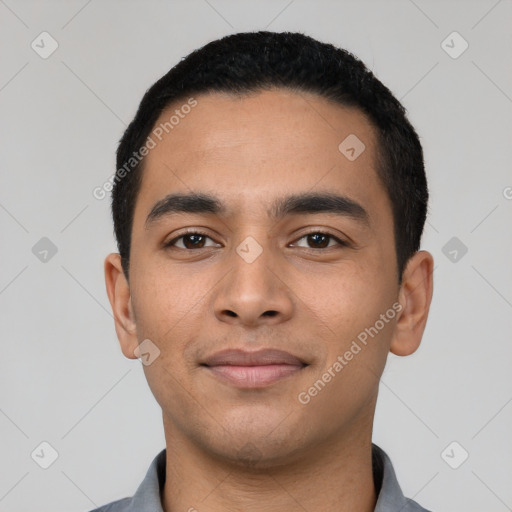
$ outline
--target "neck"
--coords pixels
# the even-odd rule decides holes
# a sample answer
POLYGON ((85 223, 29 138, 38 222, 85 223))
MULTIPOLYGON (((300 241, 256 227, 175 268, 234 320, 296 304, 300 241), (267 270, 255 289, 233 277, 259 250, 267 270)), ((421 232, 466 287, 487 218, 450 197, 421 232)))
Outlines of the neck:
POLYGON ((164 512, 217 512, 224 511, 243 512, 290 512, 300 510, 321 510, 325 512, 352 512, 356 510, 363 512, 373 512, 377 498, 373 479, 371 445, 371 424, 361 425, 350 433, 335 441, 330 440, 312 447, 308 453, 302 451, 300 458, 290 459, 287 463, 275 464, 264 467, 260 464, 242 466, 208 453, 185 437, 164 418, 167 451, 166 478, 162 501, 164 512))

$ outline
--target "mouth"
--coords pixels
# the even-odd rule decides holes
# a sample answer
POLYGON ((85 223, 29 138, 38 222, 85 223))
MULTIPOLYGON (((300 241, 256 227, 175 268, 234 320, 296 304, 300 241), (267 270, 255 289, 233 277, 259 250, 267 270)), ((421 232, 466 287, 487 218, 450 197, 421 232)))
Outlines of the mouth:
POLYGON ((214 376, 237 387, 253 389, 265 387, 297 374, 309 365, 299 358, 289 353, 280 350, 268 349, 252 352, 231 349, 219 352, 206 359, 201 365, 214 376))

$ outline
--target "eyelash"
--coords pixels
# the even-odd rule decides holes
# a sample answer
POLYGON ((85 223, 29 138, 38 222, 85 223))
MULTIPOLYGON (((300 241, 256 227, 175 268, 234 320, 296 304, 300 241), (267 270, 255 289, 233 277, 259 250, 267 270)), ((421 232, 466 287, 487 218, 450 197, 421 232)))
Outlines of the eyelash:
MULTIPOLYGON (((301 240, 307 236, 315 234, 324 235, 336 241, 339 246, 344 247, 349 247, 349 243, 347 243, 331 233, 323 231, 316 230, 312 230, 312 231, 305 233, 297 239, 297 241, 301 240)), ((183 238, 188 235, 197 235, 205 237, 213 240, 209 235, 203 232, 193 229, 191 229, 174 238, 163 246, 166 248, 173 248, 174 244, 179 240, 183 238)), ((304 249, 317 252, 323 250, 332 248, 332 245, 324 248, 302 248, 304 249)), ((176 248, 178 249, 188 251, 204 249, 204 247, 196 249, 180 248, 176 248)))

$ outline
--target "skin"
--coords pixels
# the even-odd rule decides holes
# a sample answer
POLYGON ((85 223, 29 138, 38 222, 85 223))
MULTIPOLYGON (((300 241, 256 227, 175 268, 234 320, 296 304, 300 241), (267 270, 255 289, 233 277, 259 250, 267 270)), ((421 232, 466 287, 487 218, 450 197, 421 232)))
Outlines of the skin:
MULTIPOLYGON (((197 96, 198 105, 148 154, 134 216, 129 283, 123 274, 119 254, 110 254, 105 261, 106 286, 114 314, 116 330, 124 356, 132 359, 139 342, 147 338, 161 350, 158 358, 144 369, 150 388, 162 409, 167 452, 167 476, 161 503, 165 511, 285 511, 308 510, 373 512, 376 498, 371 468, 372 426, 380 378, 389 352, 406 357, 418 348, 425 326, 432 295, 432 255, 420 250, 409 261, 400 287, 398 283, 392 213, 389 199, 375 171, 376 139, 374 127, 359 110, 339 106, 313 94, 273 90, 242 97, 218 93, 197 96), (278 348, 292 353, 310 364, 301 371, 262 389, 239 389, 212 376, 200 363, 205 357, 225 348, 278 348), (296 214, 275 220, 266 211, 276 198, 304 192, 334 192, 358 202, 368 213, 368 223, 330 213, 296 214), (146 218, 155 204, 169 193, 194 191, 213 194, 227 205, 225 216, 201 213, 169 215, 147 225, 146 218), (299 393, 309 389, 349 347, 358 334, 374 324, 396 302, 403 308, 306 406, 296 399, 299 393), (196 228, 207 234, 202 248, 185 249, 183 238, 172 248, 163 245, 183 234, 183 228, 196 228), (356 134, 367 148, 355 161, 349 161, 337 147, 350 134, 356 134), (263 249, 259 257, 249 264, 235 250, 250 235, 263 249), (350 245, 340 245, 330 237, 327 248, 305 236, 310 232, 331 234, 350 245)), ((176 105, 160 117, 164 122, 176 105)))

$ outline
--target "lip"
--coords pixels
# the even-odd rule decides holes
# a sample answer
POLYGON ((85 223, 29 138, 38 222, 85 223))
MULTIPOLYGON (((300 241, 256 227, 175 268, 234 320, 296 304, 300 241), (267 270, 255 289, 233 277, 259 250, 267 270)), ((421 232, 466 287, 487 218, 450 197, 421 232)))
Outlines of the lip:
POLYGON ((308 364, 299 358, 287 352, 275 349, 265 349, 251 352, 238 349, 228 349, 216 353, 206 359, 201 365, 215 376, 240 388, 263 388, 300 372, 308 364))

